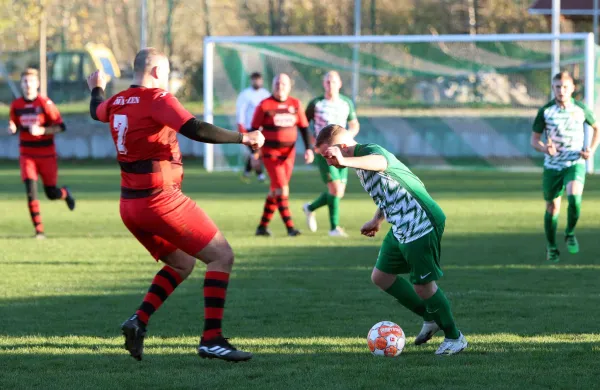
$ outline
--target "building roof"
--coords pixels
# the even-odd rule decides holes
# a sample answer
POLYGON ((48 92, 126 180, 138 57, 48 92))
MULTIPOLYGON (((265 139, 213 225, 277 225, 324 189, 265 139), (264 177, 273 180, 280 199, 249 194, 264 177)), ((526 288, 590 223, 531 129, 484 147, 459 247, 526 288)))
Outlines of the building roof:
MULTIPOLYGON (((594 4, 595 0, 561 0, 561 14, 567 16, 594 16, 594 4)), ((534 4, 528 10, 530 14, 545 15, 552 15, 552 0, 536 0, 534 4)))

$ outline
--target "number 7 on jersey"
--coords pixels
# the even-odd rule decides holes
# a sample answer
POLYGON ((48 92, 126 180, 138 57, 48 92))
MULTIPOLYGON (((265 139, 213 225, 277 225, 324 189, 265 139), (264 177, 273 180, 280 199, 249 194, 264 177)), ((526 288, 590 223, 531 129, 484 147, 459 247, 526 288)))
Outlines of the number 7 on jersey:
POLYGON ((119 154, 127 154, 127 149, 125 145, 125 139, 128 128, 128 119, 126 115, 116 114, 113 117, 113 129, 117 134, 117 150, 119 154))

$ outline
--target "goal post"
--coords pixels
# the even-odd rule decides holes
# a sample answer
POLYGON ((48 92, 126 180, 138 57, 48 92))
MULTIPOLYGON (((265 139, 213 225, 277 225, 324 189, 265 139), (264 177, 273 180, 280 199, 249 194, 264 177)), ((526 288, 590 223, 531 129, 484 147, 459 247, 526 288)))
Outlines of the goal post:
MULTIPOLYGON (((561 41, 560 68, 572 69, 581 84, 578 88, 585 103, 594 110, 596 83, 596 47, 592 33, 555 34, 429 35, 375 36, 213 36, 204 38, 204 121, 235 129, 235 100, 250 72, 258 70, 265 74, 265 86, 269 89, 272 75, 281 72, 289 73, 295 82, 291 95, 300 98, 305 107, 311 98, 321 95, 320 78, 327 70, 337 70, 341 75, 346 95, 357 81, 353 76, 357 67, 360 75, 359 94, 356 101, 359 120, 364 120, 358 142, 384 142, 391 151, 415 165, 436 166, 460 166, 523 169, 539 167, 541 158, 527 146, 535 111, 549 100, 552 63, 551 43, 557 39, 561 41), (359 45, 358 55, 351 49, 359 45)), ((206 171, 229 169, 238 166, 241 149, 209 144, 205 144, 202 151, 194 150, 194 155, 203 155, 206 171)), ((589 160, 587 171, 594 172, 594 161, 589 160)), ((586 143, 590 140, 590 129, 586 128, 586 143)))

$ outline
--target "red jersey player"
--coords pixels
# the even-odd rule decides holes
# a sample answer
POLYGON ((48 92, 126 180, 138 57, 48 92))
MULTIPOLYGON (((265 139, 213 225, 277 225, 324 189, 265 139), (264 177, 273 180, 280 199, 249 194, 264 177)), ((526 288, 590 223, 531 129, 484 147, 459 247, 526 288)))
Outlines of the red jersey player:
POLYGON ((308 165, 313 161, 314 156, 310 143, 308 129, 309 125, 304 111, 299 101, 289 95, 291 88, 291 80, 287 74, 282 73, 276 76, 273 81, 272 96, 262 101, 255 110, 252 122, 252 129, 257 130, 261 128, 265 137, 265 142, 262 152, 264 165, 270 177, 271 183, 270 190, 267 196, 263 213, 260 223, 256 231, 256 236, 270 236, 271 234, 267 227, 276 209, 279 209, 280 214, 287 228, 289 237, 300 235, 300 231, 295 229, 289 209, 289 182, 291 178, 296 153, 295 146, 299 128, 305 145, 305 161, 308 165))
POLYGON ((257 149, 265 142, 261 133, 243 134, 222 129, 198 120, 184 108, 173 95, 163 89, 168 84, 169 60, 154 48, 140 50, 134 61, 134 85, 106 100, 102 99, 106 83, 102 72, 96 72, 87 79, 92 93, 90 112, 93 119, 109 123, 121 171, 121 190, 120 213, 124 224, 157 261, 167 263, 156 275, 139 309, 122 326, 126 348, 135 359, 142 360, 143 343, 149 318, 161 305, 173 291, 192 272, 197 258, 207 264, 204 285, 205 324, 198 351, 201 357, 237 361, 250 360, 251 353, 237 350, 222 336, 221 327, 227 288, 234 258, 232 250, 224 236, 204 211, 180 191, 183 174, 181 155, 177 139, 177 132, 196 141, 215 143, 241 143, 257 149))
POLYGON ((56 150, 54 144, 54 134, 65 131, 65 126, 57 108, 49 98, 38 94, 40 83, 37 69, 28 68, 21 75, 21 86, 23 97, 14 100, 10 107, 9 134, 15 134, 19 131, 20 143, 20 160, 21 178, 25 184, 27 194, 29 210, 35 230, 35 237, 39 239, 45 238, 40 212, 37 191, 38 173, 42 180, 46 196, 51 200, 65 200, 70 210, 75 209, 75 201, 67 187, 57 188, 57 181, 58 171, 56 150))

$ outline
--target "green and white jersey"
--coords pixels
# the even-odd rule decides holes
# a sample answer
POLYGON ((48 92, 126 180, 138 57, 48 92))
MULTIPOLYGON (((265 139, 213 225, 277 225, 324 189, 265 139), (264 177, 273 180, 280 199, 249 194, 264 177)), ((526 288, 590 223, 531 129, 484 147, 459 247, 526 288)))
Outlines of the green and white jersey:
POLYGON ((340 94, 338 98, 334 100, 327 100, 324 96, 320 96, 310 101, 306 110, 307 119, 314 122, 314 133, 316 138, 322 129, 328 125, 333 124, 339 125, 346 128, 348 122, 357 118, 357 117, 354 105, 348 97, 340 94))
POLYGON ((533 124, 533 131, 540 134, 545 132, 546 137, 551 140, 556 145, 557 153, 553 156, 545 155, 544 168, 559 170, 578 164, 584 164, 585 160, 581 158, 580 153, 584 147, 584 122, 592 126, 596 121, 593 112, 582 102, 571 99, 563 109, 553 100, 540 108, 533 124))
POLYGON ((378 208, 382 210, 387 221, 391 224, 394 235, 400 243, 407 243, 419 239, 433 230, 435 226, 443 226, 446 218, 442 210, 428 193, 423 182, 392 154, 377 144, 357 144, 354 151, 354 156, 359 157, 369 155, 381 155, 386 158, 388 165, 384 172, 378 172, 356 169, 361 184, 373 199, 378 208))

